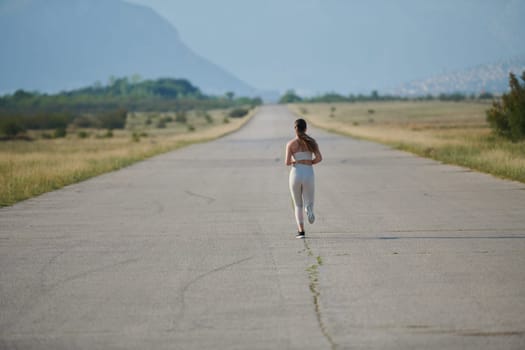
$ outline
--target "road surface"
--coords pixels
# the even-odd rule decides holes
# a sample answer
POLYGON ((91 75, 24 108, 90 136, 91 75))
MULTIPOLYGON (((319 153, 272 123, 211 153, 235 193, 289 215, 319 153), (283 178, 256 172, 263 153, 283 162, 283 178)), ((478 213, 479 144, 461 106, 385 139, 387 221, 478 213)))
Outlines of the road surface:
POLYGON ((0 210, 0 349, 398 349, 525 349, 525 185, 423 159, 376 144, 329 134, 313 128, 309 131, 320 143, 325 160, 316 167, 316 224, 306 226, 307 240, 294 239, 295 227, 288 186, 288 170, 284 165, 284 145, 293 135, 293 116, 282 106, 266 106, 240 131, 217 141, 187 147, 0 210))

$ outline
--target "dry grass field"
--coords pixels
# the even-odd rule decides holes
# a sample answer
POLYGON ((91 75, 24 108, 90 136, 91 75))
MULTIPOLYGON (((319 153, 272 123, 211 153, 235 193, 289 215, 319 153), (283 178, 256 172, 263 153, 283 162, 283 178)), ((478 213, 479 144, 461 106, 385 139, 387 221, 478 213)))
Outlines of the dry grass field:
POLYGON ((314 125, 335 132, 382 143, 426 157, 432 158, 446 163, 459 165, 505 178, 525 182, 525 142, 512 143, 493 134, 486 120, 485 111, 491 106, 490 102, 465 102, 411 101, 409 102, 393 102, 298 104, 289 105, 290 109, 303 117, 314 125))
POLYGON ((252 117, 255 111, 242 118, 227 118, 225 110, 217 110, 206 113, 200 112, 187 112, 185 122, 175 122, 176 113, 129 113, 126 130, 113 130, 113 137, 108 137, 106 130, 93 130, 83 129, 69 130, 66 138, 46 139, 42 138, 42 134, 51 134, 52 132, 32 131, 29 135, 35 140, 31 141, 8 141, 0 142, 0 206, 12 205, 17 202, 103 173, 121 168, 143 159, 193 143, 207 141, 237 130, 252 117), (162 117, 165 125, 162 129, 158 127, 162 117))

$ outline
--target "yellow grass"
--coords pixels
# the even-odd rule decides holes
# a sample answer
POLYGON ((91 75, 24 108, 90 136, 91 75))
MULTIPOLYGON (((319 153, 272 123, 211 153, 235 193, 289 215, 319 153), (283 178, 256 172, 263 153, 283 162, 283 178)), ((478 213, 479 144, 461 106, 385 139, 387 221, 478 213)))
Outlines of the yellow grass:
POLYGON ((288 107, 300 115, 312 124, 325 129, 354 137, 375 141, 451 164, 456 164, 510 179, 525 182, 525 142, 514 143, 496 136, 492 133, 485 119, 485 112, 491 105, 487 102, 411 102, 338 103, 332 104, 295 104, 288 107))
MULTIPOLYGON (((129 123, 128 130, 114 131, 113 138, 100 138, 107 132, 98 130, 83 130, 91 134, 88 138, 81 139, 77 134, 78 130, 69 130, 67 138, 49 140, 40 138, 41 132, 32 132, 30 136, 34 137, 35 141, 12 141, 0 142, 0 206, 12 205, 17 202, 103 173, 121 168, 143 159, 193 143, 211 140, 232 132, 238 129, 254 115, 254 110, 247 117, 235 119, 230 118, 228 123, 224 123, 225 111, 208 112, 212 118, 212 123, 208 123, 204 118, 192 114, 188 114, 188 124, 195 126, 195 131, 189 132, 187 126, 176 123, 168 123, 167 129, 157 129, 153 126, 147 126, 143 123, 129 123), (147 133, 147 136, 139 137, 139 141, 133 139, 132 134, 147 133)), ((128 120, 144 118, 144 115, 131 115, 128 120)))

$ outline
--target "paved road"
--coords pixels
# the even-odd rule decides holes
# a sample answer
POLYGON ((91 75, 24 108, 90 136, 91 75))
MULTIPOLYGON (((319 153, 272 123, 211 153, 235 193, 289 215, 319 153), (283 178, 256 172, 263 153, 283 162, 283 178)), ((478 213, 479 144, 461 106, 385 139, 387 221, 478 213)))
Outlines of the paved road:
POLYGON ((284 144, 293 134, 293 117, 283 107, 267 106, 241 131, 214 142, 188 147, 0 210, 0 349, 458 349, 525 349, 525 186, 402 153, 383 146, 310 130, 320 143, 325 159, 317 168, 317 223, 307 227, 307 240, 294 239, 295 226, 287 184, 288 169, 283 165, 284 144))

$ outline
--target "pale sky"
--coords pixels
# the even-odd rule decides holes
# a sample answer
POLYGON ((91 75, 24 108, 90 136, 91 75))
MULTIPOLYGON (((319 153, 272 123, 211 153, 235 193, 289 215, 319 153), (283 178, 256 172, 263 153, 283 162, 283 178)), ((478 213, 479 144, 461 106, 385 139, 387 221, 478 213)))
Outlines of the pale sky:
POLYGON ((197 53, 224 68, 254 87, 282 91, 292 87, 301 93, 312 94, 329 91, 345 93, 366 92, 394 87, 407 81, 525 54, 523 20, 525 13, 525 0, 261 0, 126 0, 151 7, 175 26, 184 42, 197 53))

